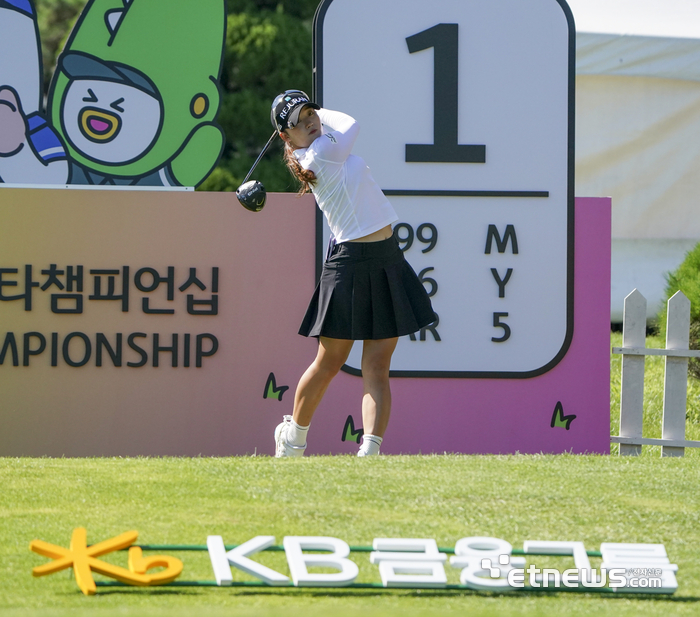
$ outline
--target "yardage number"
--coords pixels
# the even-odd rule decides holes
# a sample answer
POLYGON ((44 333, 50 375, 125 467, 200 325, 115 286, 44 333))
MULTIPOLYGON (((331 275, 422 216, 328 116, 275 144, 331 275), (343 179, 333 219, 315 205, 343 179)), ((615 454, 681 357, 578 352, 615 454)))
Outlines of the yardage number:
MULTIPOLYGON (((438 231, 435 225, 431 223, 424 223, 418 226, 416 230, 409 224, 401 222, 394 227, 394 233, 398 242, 402 253, 410 250, 414 243, 415 237, 422 243, 428 245, 420 251, 425 254, 433 250, 437 244, 438 238, 438 231)), ((427 273, 434 271, 435 267, 427 267, 418 272, 418 277, 423 286, 429 285, 430 289, 425 288, 429 297, 434 297, 438 290, 438 283, 434 278, 427 276, 427 273)), ((430 325, 419 330, 419 337, 420 341, 426 341, 426 333, 430 331, 435 341, 441 340, 436 328, 439 324, 439 317, 436 312, 437 319, 430 325)), ((417 339, 415 334, 410 334, 410 340, 416 341, 417 339)))
MULTIPOLYGON (((394 234, 403 253, 412 248, 416 239, 427 246, 420 251, 424 254, 428 253, 436 247, 438 239, 438 229, 433 223, 422 223, 415 230, 409 223, 401 222, 394 227, 394 234)), ((498 253, 505 253, 509 246, 513 255, 518 255, 518 241, 515 227, 511 224, 506 225, 502 236, 496 225, 490 224, 488 228, 484 253, 491 254, 494 243, 498 253)), ((509 317, 509 312, 493 312, 493 327, 501 330, 501 335, 491 337, 491 341, 495 343, 503 343, 510 339, 512 332, 511 328, 503 319, 509 317)), ((499 298, 506 298, 506 287, 514 273, 514 268, 508 268, 502 276, 496 268, 490 268, 493 278, 497 285, 499 298)), ((435 267, 425 267, 418 274, 418 278, 424 286, 429 285, 428 296, 432 298, 437 292, 439 288, 437 280, 425 275, 434 271, 435 267)), ((439 322, 439 317, 435 323, 420 332, 421 336, 420 340, 425 341, 425 330, 430 330, 436 340, 441 340, 435 329, 439 322)), ((415 336, 411 334, 411 340, 416 340, 415 336)))

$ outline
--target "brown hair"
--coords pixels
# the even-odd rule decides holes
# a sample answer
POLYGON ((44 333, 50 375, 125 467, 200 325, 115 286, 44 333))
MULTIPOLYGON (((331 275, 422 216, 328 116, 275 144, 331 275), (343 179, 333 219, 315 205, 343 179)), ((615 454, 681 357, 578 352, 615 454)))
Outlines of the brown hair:
POLYGON ((316 183, 316 177, 313 171, 304 169, 299 162, 294 154, 294 151, 291 145, 287 142, 285 142, 283 158, 286 165, 290 172, 300 183, 298 194, 302 195, 308 191, 311 191, 311 187, 316 183))

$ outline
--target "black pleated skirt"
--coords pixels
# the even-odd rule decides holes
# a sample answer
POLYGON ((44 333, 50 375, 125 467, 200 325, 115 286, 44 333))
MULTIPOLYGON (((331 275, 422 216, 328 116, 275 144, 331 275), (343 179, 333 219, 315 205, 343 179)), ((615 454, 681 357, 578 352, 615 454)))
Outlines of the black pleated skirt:
POLYGON ((396 238, 393 236, 386 240, 378 242, 347 242, 336 245, 323 267, 323 271, 298 333, 305 336, 321 336, 340 339, 361 340, 385 339, 407 335, 433 323, 436 319, 428 294, 400 249, 396 238))

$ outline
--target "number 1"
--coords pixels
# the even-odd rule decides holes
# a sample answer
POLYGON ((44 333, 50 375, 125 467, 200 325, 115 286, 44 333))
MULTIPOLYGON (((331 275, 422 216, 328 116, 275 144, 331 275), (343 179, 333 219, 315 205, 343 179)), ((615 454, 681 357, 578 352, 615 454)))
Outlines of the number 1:
POLYGON ((434 52, 434 144, 406 144, 405 162, 442 162, 485 163, 485 145, 458 145, 458 24, 439 24, 406 38, 409 54, 432 48, 434 52))

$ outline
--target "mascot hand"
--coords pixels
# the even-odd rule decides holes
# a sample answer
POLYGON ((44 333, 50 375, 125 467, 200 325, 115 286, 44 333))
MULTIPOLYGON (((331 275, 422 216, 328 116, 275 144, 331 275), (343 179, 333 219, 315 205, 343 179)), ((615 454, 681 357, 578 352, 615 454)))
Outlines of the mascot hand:
POLYGON ((0 87, 0 156, 6 157, 14 155, 21 149, 23 144, 26 140, 26 125, 18 96, 12 87, 0 87))
POLYGON ((199 126, 191 133, 180 152, 176 155, 171 164, 172 175, 181 186, 197 186, 202 183, 215 167, 223 151, 224 137, 222 130, 215 124, 208 123, 199 126))

